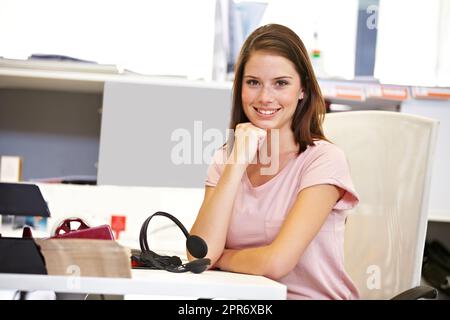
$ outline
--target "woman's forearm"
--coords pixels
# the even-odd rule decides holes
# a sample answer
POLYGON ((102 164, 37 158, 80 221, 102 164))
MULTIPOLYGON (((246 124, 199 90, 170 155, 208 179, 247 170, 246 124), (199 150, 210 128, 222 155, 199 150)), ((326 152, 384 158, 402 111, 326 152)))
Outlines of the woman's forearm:
POLYGON ((216 263, 214 267, 221 269, 219 270, 234 272, 265 276, 271 278, 276 278, 275 273, 276 263, 274 263, 275 256, 274 258, 273 250, 271 246, 261 246, 263 247, 248 248, 239 250, 225 249, 221 257, 216 263))
POLYGON ((198 215, 190 233, 199 236, 205 240, 208 246, 208 252, 207 257, 211 259, 212 265, 218 260, 222 253, 224 248, 232 209, 235 197, 239 187, 242 176, 245 172, 246 166, 238 164, 227 164, 218 183, 214 189, 212 196, 203 204, 199 211, 198 215))

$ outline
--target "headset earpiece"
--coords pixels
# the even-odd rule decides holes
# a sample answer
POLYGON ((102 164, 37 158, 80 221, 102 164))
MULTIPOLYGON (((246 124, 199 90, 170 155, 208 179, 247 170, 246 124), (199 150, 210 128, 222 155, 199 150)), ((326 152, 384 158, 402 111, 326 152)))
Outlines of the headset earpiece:
POLYGON ((198 259, 185 264, 185 269, 194 273, 201 273, 205 271, 210 263, 211 263, 210 259, 206 258, 202 259, 198 259))
POLYGON ((205 241, 201 238, 197 236, 193 235, 191 235, 187 238, 186 242, 186 246, 190 254, 194 257, 200 259, 205 257, 207 253, 207 245, 205 241))

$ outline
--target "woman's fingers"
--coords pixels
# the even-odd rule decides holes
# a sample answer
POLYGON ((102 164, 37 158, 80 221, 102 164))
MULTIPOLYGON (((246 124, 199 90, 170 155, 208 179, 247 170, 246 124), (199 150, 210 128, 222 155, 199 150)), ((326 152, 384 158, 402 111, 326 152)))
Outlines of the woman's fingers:
POLYGON ((251 163, 255 158, 257 152, 262 145, 266 137, 266 131, 262 129, 255 126, 249 122, 247 123, 242 123, 237 125, 235 135, 235 139, 233 151, 234 156, 234 160, 241 164, 247 164, 251 163))

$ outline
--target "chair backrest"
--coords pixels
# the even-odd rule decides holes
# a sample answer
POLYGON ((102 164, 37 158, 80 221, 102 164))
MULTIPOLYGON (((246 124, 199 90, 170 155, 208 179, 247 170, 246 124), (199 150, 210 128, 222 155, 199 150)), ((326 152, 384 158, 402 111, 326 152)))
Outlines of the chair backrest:
POLYGON ((346 225, 345 242, 345 268, 356 284, 363 299, 383 299, 390 298, 403 291, 420 284, 423 252, 427 226, 428 204, 432 165, 439 122, 435 120, 396 112, 378 111, 353 111, 327 114, 324 123, 325 136, 341 148, 346 154, 352 178, 360 198, 360 204, 348 214, 346 225))

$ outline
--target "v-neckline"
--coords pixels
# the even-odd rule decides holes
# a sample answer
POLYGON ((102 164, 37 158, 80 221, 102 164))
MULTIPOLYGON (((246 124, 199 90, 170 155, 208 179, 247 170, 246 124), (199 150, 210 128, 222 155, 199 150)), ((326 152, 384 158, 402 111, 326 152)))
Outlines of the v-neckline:
POLYGON ((271 183, 274 179, 275 180, 282 174, 287 170, 286 168, 291 165, 292 162, 300 156, 301 155, 296 155, 298 156, 293 157, 287 161, 287 162, 283 168, 275 175, 269 180, 260 185, 256 186, 253 185, 248 175, 248 173, 246 169, 245 172, 245 179, 247 182, 247 183, 251 189, 260 189, 271 183))

